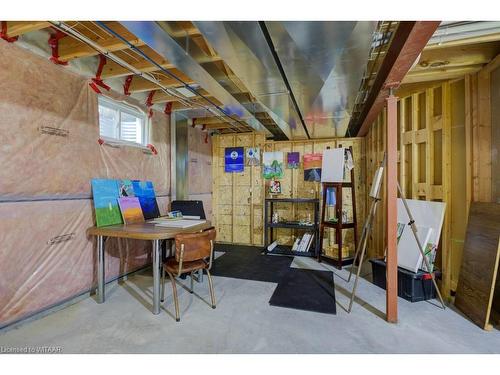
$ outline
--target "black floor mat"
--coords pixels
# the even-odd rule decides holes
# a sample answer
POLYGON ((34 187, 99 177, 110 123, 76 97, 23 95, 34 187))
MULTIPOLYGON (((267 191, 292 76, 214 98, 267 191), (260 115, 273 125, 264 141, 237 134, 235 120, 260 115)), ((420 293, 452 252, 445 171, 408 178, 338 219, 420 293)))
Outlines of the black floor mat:
POLYGON ((333 273, 329 271, 324 271, 297 269, 292 269, 289 270, 278 284, 269 302, 273 306, 285 307, 331 314, 336 314, 335 292, 334 288, 333 273))
POLYGON ((212 274, 218 276, 276 283, 278 284, 269 302, 273 306, 292 308, 331 314, 336 314, 336 308, 333 275, 331 271, 318 271, 290 267, 294 258, 284 256, 262 255, 262 249, 248 246, 222 245, 218 244, 214 249, 225 253, 217 258, 213 265, 212 274))
POLYGON ((213 265, 212 274, 218 276, 252 280, 278 283, 284 275, 289 269, 293 258, 280 256, 262 255, 262 251, 260 248, 248 246, 239 246, 217 245, 215 251, 224 251, 225 254, 217 258, 213 265))

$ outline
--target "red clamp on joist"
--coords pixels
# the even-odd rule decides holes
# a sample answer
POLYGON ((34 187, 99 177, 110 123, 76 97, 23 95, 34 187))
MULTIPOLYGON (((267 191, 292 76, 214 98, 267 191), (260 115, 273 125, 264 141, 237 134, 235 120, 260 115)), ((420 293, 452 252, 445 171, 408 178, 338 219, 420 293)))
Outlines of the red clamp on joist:
POLYGON ((172 111, 173 102, 167 102, 165 106, 164 113, 167 115, 171 115, 172 111))
POLYGON ((59 59, 58 49, 59 45, 59 40, 68 35, 57 29, 55 29, 55 32, 51 34, 49 38, 48 43, 52 51, 52 55, 49 60, 56 64, 65 66, 69 63, 67 61, 63 61, 59 59))
POLYGON ((101 138, 98 139, 98 144, 100 145, 104 144, 105 141, 101 138))
POLYGON ((195 128, 196 124, 196 118, 193 118, 192 121, 192 126, 191 124, 192 128, 195 128))
POLYGON ((156 91, 155 92, 154 90, 150 92, 148 96, 146 101, 146 105, 147 107, 151 107, 153 105, 152 101, 155 93, 156 91))
POLYGON ((152 102, 154 95, 156 91, 152 90, 149 94, 146 101, 146 105, 148 108, 148 116, 150 119, 153 115, 153 111, 152 108, 151 108, 153 104, 152 102))
POLYGON ((90 82, 89 85, 97 94, 102 94, 101 90, 99 88, 94 82, 90 82))
POLYGON ((158 154, 157 149, 153 146, 155 145, 149 144, 147 146, 155 156, 156 155, 158 154))
POLYGON ((206 145, 208 142, 208 136, 209 136, 208 132, 206 132, 204 142, 206 145))
POLYGON ((12 43, 18 40, 18 36, 10 37, 9 38, 7 31, 8 33, 7 21, 1 21, 1 26, 0 37, 4 40, 10 43, 12 43))
POLYGON ((126 79, 123 87, 124 89, 124 95, 129 96, 131 93, 130 94, 129 90, 133 77, 133 75, 128 75, 126 79))
POLYGON ((99 58, 99 63, 95 78, 92 78, 92 81, 97 85, 103 88, 108 91, 110 90, 110 87, 104 83, 101 77, 102 72, 103 68, 107 61, 106 57, 100 53, 99 58))

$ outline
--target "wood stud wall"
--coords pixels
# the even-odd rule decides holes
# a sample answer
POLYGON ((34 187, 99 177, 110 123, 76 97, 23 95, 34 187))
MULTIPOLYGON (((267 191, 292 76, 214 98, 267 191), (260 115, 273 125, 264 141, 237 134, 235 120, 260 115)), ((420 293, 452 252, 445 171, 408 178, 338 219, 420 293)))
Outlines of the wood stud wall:
MULTIPOLYGON (((445 218, 436 263, 443 272, 441 287, 443 295, 449 298, 457 286, 469 207, 471 201, 490 202, 492 198, 491 153, 491 72, 500 65, 498 58, 478 72, 460 79, 432 85, 399 99, 398 106, 398 175, 401 186, 407 198, 435 201, 443 201, 447 203, 445 218)), ((376 169, 382 160, 385 148, 384 139, 386 120, 385 109, 375 121, 366 137, 366 157, 367 189, 371 188, 371 182, 376 169)), ((369 241, 369 257, 383 256, 385 248, 385 209, 383 200, 377 214, 375 226, 369 241)))
MULTIPOLYGON (((244 173, 224 173, 224 148, 229 147, 260 147, 261 151, 283 151, 285 160, 285 176, 281 179, 282 191, 281 197, 293 197, 310 198, 319 197, 320 183, 308 182, 304 181, 304 174, 302 162, 298 169, 286 169, 286 153, 294 151, 299 152, 302 158, 305 153, 322 152, 328 147, 353 147, 355 170, 357 206, 359 232, 361 230, 365 213, 365 201, 364 138, 354 138, 324 139, 312 141, 284 141, 280 142, 266 141, 264 135, 256 133, 250 134, 232 134, 213 136, 213 173, 214 177, 213 196, 214 224, 218 231, 218 241, 225 242, 259 246, 263 246, 263 205, 267 192, 266 182, 262 177, 262 171, 260 166, 245 166, 244 173)), ((280 217, 289 219, 300 218, 307 218, 312 212, 312 208, 304 204, 298 205, 293 205, 291 211, 289 204, 277 205, 275 209, 280 217)), ((284 244, 291 244, 299 232, 295 232, 285 229, 277 229, 276 234, 277 239, 284 244)), ((333 256, 333 247, 334 229, 325 238, 324 247, 327 256, 333 256)), ((344 233, 348 246, 348 251, 354 252, 352 229, 344 233)), ((352 210, 349 206, 349 192, 345 189, 344 194, 348 215, 352 215, 352 210)))

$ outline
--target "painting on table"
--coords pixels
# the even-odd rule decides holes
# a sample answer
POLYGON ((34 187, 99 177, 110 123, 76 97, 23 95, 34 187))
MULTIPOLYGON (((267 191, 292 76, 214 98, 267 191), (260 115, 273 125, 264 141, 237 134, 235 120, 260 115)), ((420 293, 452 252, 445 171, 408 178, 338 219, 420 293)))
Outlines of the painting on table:
POLYGON ((135 196, 133 188, 132 181, 128 179, 122 179, 124 180, 119 180, 119 193, 120 197, 133 197, 135 196))
POLYGON ((160 216, 160 214, 153 185, 151 181, 147 181, 133 180, 132 183, 135 196, 138 197, 143 213, 145 220, 156 218, 160 216))
POLYGON ((138 197, 119 197, 118 201, 123 219, 124 223, 127 224, 139 223, 144 222, 144 218, 140 203, 138 197))
POLYGON ((113 179, 92 179, 91 182, 96 221, 96 225, 99 227, 118 224, 122 224, 122 218, 118 204, 119 192, 119 188, 118 181, 113 179))

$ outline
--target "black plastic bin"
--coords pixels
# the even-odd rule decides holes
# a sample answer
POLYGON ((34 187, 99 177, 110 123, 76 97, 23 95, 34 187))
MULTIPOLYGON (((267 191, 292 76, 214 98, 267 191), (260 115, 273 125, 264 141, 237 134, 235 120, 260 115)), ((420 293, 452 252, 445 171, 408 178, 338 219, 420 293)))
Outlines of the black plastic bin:
MULTIPOLYGON (((412 302, 417 302, 432 299, 436 297, 436 292, 429 273, 421 271, 414 273, 405 269, 398 267, 398 296, 412 302)), ((386 289, 386 262, 382 259, 369 259, 372 266, 373 283, 382 289, 386 289)), ((436 277, 438 277, 437 272, 436 273, 436 277)))

